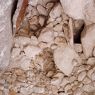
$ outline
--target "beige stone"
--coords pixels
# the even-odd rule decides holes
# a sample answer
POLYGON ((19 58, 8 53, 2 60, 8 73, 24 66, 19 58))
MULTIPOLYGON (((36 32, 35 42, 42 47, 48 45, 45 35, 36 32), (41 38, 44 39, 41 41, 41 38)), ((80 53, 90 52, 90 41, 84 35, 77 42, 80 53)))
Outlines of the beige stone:
POLYGON ((38 38, 39 41, 48 42, 46 43, 51 42, 54 40, 54 33, 52 29, 48 29, 47 27, 46 31, 44 30, 42 30, 46 32, 42 32, 38 38))
POLYGON ((47 16, 48 14, 46 9, 41 5, 37 5, 37 9, 39 13, 39 14, 47 16))
POLYGON ((39 22, 41 26, 43 26, 45 22, 45 17, 41 16, 39 16, 39 22))
POLYGON ((74 50, 74 49, 69 46, 61 46, 63 47, 58 47, 54 52, 54 60, 56 65, 64 74, 69 76, 72 72, 75 65, 76 64, 72 64, 73 59, 79 60, 77 61, 80 63, 79 61, 81 61, 78 59, 80 59, 78 55, 74 50))
POLYGON ((50 17, 55 19, 56 18, 60 17, 60 16, 62 12, 62 8, 60 4, 59 3, 51 10, 50 15, 50 17))
POLYGON ((79 53, 83 52, 82 51, 82 47, 81 44, 74 44, 75 51, 79 53))
POLYGON ((95 30, 95 25, 94 24, 92 25, 87 27, 85 31, 82 32, 81 39, 83 50, 84 54, 86 57, 87 58, 92 56, 92 52, 94 48, 95 44, 95 34, 94 30, 95 32, 94 28, 95 30))
POLYGON ((92 81, 95 81, 95 71, 94 71, 91 76, 92 81))
POLYGON ((91 83, 91 79, 87 77, 85 77, 83 81, 84 84, 87 84, 91 83))
POLYGON ((86 76, 86 71, 81 72, 78 76, 78 81, 83 81, 83 80, 86 76))
POLYGON ((26 46, 28 47, 24 48, 25 55, 30 58, 35 58, 35 56, 39 54, 41 51, 41 49, 39 47, 35 46, 26 46))
POLYGON ((95 58, 93 57, 89 58, 88 57, 87 64, 92 65, 94 65, 95 63, 95 58))
POLYGON ((21 49, 19 48, 13 48, 12 50, 11 57, 14 58, 19 56, 21 49))
POLYGON ((31 36, 31 40, 30 44, 33 45, 38 45, 39 41, 38 43, 38 40, 36 36, 31 36))

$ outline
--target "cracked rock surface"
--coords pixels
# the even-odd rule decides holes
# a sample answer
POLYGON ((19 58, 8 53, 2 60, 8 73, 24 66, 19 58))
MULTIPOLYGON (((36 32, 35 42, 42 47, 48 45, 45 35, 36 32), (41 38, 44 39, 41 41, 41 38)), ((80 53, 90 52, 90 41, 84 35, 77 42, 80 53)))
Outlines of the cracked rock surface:
MULTIPOLYGON (((1 75, 0 76, 0 95, 95 95, 95 40, 95 35, 94 30, 95 26, 93 22, 88 23, 90 18, 87 16, 89 18, 85 18, 83 12, 84 14, 84 8, 83 10, 84 5, 86 6, 84 3, 88 4, 91 8, 95 7, 94 6, 93 0, 85 1, 80 0, 80 3, 82 3, 82 8, 81 5, 75 6, 77 5, 79 1, 77 0, 73 0, 72 4, 74 4, 73 6, 69 6, 73 8, 68 9, 69 4, 71 4, 69 0, 30 0, 24 4, 25 0, 17 0, 19 1, 17 6, 18 6, 14 15, 13 20, 13 28, 15 35, 13 39, 13 46, 11 52, 11 54, 10 63, 6 71, 1 75), (21 15, 19 10, 23 10, 23 14, 21 15), (90 1, 92 1, 90 5, 89 4, 90 1), (24 5, 24 9, 22 9, 23 7, 24 5)), ((90 11, 88 7, 88 16, 90 11)), ((92 20, 92 14, 91 16, 91 22, 92 20)), ((93 10, 91 10, 91 14, 93 10)))

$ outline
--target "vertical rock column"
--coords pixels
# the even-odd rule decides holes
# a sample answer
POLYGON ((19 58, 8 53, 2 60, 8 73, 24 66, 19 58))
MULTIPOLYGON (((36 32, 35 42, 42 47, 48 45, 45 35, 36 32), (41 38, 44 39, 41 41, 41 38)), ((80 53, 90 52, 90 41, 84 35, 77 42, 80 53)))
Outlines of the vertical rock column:
POLYGON ((11 16, 12 8, 14 0, 0 0, 0 71, 2 71, 6 69, 9 63, 10 56, 10 52, 12 45, 12 29, 11 16))

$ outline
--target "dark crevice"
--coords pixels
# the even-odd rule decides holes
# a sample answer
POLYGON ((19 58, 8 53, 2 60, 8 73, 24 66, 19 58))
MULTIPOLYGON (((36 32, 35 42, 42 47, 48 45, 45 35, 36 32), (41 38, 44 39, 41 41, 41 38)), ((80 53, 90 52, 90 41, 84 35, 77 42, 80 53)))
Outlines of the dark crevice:
POLYGON ((12 30, 13 32, 13 17, 17 8, 17 6, 18 0, 14 0, 11 13, 11 18, 12 30))
POLYGON ((11 15, 11 19, 13 19, 13 16, 16 10, 17 6, 18 0, 15 0, 13 3, 13 5, 11 15))
POLYGON ((79 30, 77 30, 75 35, 74 36, 74 43, 81 43, 81 34, 84 29, 85 25, 84 23, 79 30))

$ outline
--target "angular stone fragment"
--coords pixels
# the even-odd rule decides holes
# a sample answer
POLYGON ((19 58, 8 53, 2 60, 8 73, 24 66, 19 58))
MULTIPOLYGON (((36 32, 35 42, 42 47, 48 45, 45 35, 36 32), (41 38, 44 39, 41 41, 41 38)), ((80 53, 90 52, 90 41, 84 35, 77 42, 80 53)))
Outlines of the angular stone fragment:
POLYGON ((33 87, 32 90, 33 94, 34 93, 42 94, 41 93, 43 94, 45 92, 45 88, 41 87, 33 87))
POLYGON ((59 87, 61 83, 63 78, 63 74, 61 73, 56 73, 58 74, 54 75, 52 81, 51 79, 51 84, 53 85, 57 85, 55 86, 59 87))
POLYGON ((27 46, 24 50, 26 56, 30 58, 35 58, 36 54, 37 56, 41 51, 41 49, 39 47, 35 46, 27 46))
POLYGON ((95 71, 93 72, 91 77, 92 81, 95 81, 95 71))
POLYGON ((25 46, 29 44, 30 44, 31 41, 30 38, 26 37, 18 36, 19 37, 15 37, 14 40, 15 44, 19 46, 20 47, 21 46, 25 46))
POLYGON ((68 46, 58 47, 54 52, 54 60, 57 67, 66 75, 70 75, 71 74, 73 69, 75 65, 76 64, 72 64, 73 60, 75 59, 79 62, 80 62, 78 54, 74 51, 74 49, 67 45, 68 46))
POLYGON ((39 41, 48 42, 46 43, 51 42, 54 40, 54 33, 52 29, 48 29, 48 28, 42 31, 45 31, 41 33, 38 39, 39 41))
POLYGON ((28 58, 24 56, 20 61, 19 66, 20 64, 20 67, 24 70, 28 70, 30 66, 31 60, 28 58))
POLYGON ((95 58, 93 57, 92 57, 87 60, 87 64, 91 65, 95 65, 95 58))
POLYGON ((37 37, 35 36, 31 36, 31 42, 29 42, 33 45, 37 45, 39 43, 37 37))
POLYGON ((39 22, 41 26, 43 26, 45 22, 45 17, 43 16, 39 16, 39 22))
POLYGON ((94 88, 93 84, 89 83, 91 84, 87 84, 82 87, 83 90, 87 92, 91 92, 95 91, 95 86, 94 88))
POLYGON ((82 81, 85 77, 86 75, 86 71, 81 72, 78 76, 78 81, 82 81))
POLYGON ((83 48, 83 51, 86 57, 87 58, 92 56, 92 52, 94 48, 95 44, 95 24, 88 26, 86 30, 84 31, 83 32, 81 36, 81 40, 83 48))
POLYGON ((62 7, 59 2, 55 7, 51 10, 50 15, 51 18, 55 19, 61 16, 62 11, 62 7))
POLYGON ((37 5, 37 9, 39 13, 40 14, 46 16, 48 15, 47 10, 41 5, 37 5))
POLYGON ((33 6, 36 6, 39 0, 29 0, 29 4, 33 6))
POLYGON ((79 53, 83 52, 82 51, 82 47, 81 44, 75 44, 74 47, 75 47, 75 51, 79 53))
POLYGON ((13 48, 12 52, 11 57, 14 58, 18 56, 19 56, 21 50, 19 49, 21 48, 13 48))

